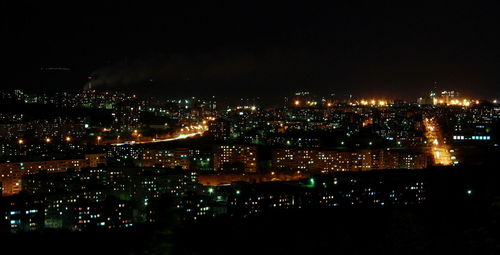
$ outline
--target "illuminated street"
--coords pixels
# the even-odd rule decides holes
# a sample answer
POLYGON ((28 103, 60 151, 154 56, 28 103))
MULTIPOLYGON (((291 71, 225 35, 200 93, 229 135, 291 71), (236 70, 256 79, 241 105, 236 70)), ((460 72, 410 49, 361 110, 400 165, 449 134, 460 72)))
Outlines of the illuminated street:
POLYGON ((439 126, 433 118, 425 118, 424 123, 426 130, 425 136, 426 136, 428 142, 431 146, 431 150, 434 162, 434 164, 439 165, 451 165, 452 163, 450 150, 449 146, 445 144, 440 130, 439 126))
POLYGON ((142 144, 151 143, 166 142, 171 141, 184 139, 192 137, 199 135, 202 135, 204 131, 199 131, 195 132, 186 134, 179 134, 177 137, 164 139, 155 139, 148 141, 142 141, 138 142, 134 141, 127 141, 120 143, 115 143, 111 145, 115 146, 119 146, 135 144, 142 144))

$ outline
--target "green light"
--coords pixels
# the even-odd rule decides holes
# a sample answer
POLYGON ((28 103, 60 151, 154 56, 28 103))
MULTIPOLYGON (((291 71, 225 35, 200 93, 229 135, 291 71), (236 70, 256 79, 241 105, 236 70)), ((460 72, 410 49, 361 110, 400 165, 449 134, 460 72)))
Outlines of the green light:
POLYGON ((213 188, 209 188, 208 191, 210 194, 214 192, 214 189, 213 188))
POLYGON ((470 195, 472 194, 472 190, 470 189, 467 190, 467 195, 471 196, 470 195))
POLYGON ((310 188, 314 188, 315 186, 315 180, 312 178, 310 178, 309 181, 309 183, 304 185, 305 187, 310 188))
POLYGON ((236 190, 236 194, 239 195, 241 193, 240 190, 236 190))

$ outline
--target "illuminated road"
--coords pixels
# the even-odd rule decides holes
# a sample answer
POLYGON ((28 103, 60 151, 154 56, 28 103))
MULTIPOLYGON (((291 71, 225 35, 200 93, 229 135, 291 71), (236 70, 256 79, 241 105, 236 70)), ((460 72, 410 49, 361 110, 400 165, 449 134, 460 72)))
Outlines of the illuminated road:
POLYGON ((444 143, 441 132, 437 123, 433 118, 425 118, 424 123, 426 130, 425 134, 428 142, 431 146, 431 150, 435 165, 452 165, 452 157, 449 146, 444 143))
POLYGON ((115 143, 111 145, 115 146, 131 145, 138 144, 143 144, 152 143, 165 142, 178 140, 185 139, 191 137, 197 136, 198 135, 202 135, 204 131, 199 131, 197 132, 185 134, 181 134, 176 137, 172 138, 162 139, 156 139, 149 141, 127 141, 119 143, 115 143))

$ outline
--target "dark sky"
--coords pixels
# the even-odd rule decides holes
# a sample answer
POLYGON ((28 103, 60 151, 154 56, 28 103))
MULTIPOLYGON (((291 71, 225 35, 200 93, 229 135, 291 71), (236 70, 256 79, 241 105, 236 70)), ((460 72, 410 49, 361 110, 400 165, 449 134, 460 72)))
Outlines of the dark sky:
POLYGON ((480 96, 488 99, 498 96, 500 91, 500 19, 498 6, 470 1, 465 6, 452 1, 439 4, 416 1, 412 4, 401 4, 377 1, 355 5, 337 4, 318 4, 313 1, 287 2, 279 5, 259 4, 249 0, 230 5, 207 1, 208 3, 159 6, 136 5, 123 3, 119 5, 74 5, 12 6, 4 4, 2 14, 2 47, 3 77, 2 88, 77 90, 82 89, 89 75, 95 75, 94 84, 103 89, 120 90, 167 96, 213 95, 230 97, 259 96, 269 100, 300 90, 308 90, 319 94, 334 93, 341 95, 351 93, 357 96, 387 96, 413 99, 431 89, 433 81, 438 81, 442 89, 455 89, 471 96, 480 96), (67 67, 72 71, 40 71, 47 67, 67 67))

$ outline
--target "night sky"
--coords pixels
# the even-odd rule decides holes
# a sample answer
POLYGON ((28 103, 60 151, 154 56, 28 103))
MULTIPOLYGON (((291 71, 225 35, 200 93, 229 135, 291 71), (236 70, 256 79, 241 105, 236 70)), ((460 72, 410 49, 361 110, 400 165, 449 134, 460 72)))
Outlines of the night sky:
POLYGON ((382 2, 353 5, 286 2, 280 5, 259 4, 247 1, 229 5, 205 1, 211 3, 158 6, 137 6, 132 4, 110 5, 72 5, 10 6, 4 4, 2 14, 2 47, 3 77, 2 88, 16 88, 32 90, 81 90, 91 74, 98 88, 136 92, 167 97, 212 95, 235 98, 260 96, 267 102, 300 90, 307 90, 317 93, 362 96, 386 96, 409 99, 414 99, 427 93, 437 80, 441 89, 456 89, 466 95, 492 99, 500 94, 500 19, 498 6, 471 2, 460 6, 453 1, 443 4, 414 2, 414 5, 382 2), (42 68, 64 67, 72 70, 42 70, 42 68))

